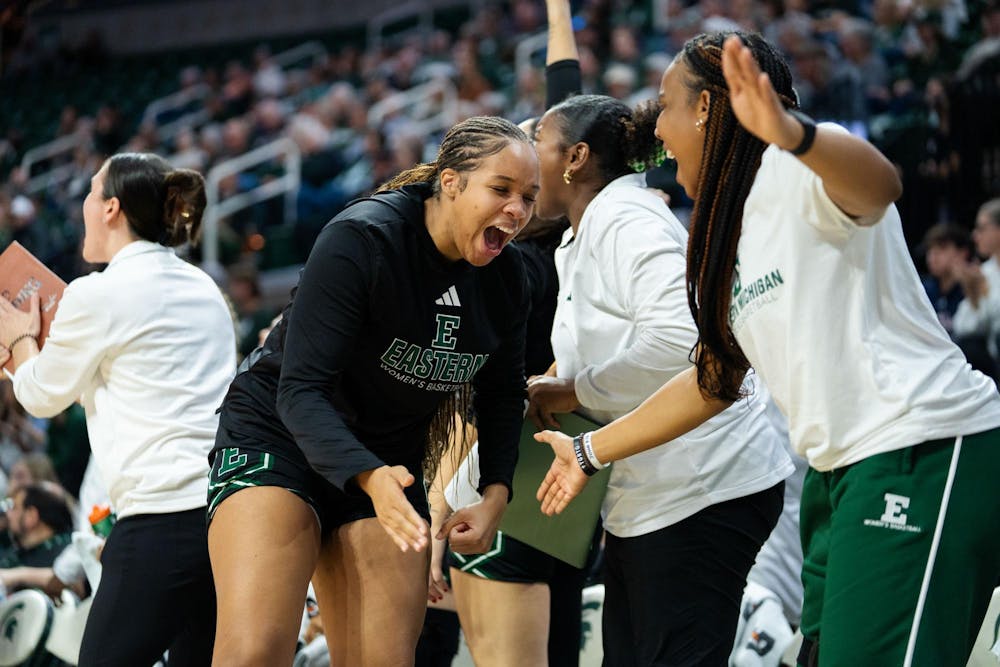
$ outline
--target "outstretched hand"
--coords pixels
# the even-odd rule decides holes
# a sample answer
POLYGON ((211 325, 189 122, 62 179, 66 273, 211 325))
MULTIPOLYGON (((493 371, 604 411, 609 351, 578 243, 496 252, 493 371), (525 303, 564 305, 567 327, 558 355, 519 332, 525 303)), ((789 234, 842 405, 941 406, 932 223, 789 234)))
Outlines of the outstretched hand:
POLYGON ((384 466, 379 468, 361 473, 357 477, 357 482, 361 489, 371 498, 379 523, 401 550, 405 552, 411 548, 418 553, 428 546, 428 526, 426 521, 419 515, 405 496, 404 489, 414 484, 416 478, 403 466, 384 466))
POLYGON ((722 70, 729 89, 730 103, 735 116, 744 128, 762 141, 787 149, 797 146, 802 137, 803 130, 798 122, 786 112, 767 74, 762 72, 751 51, 738 36, 734 35, 726 39, 723 47, 722 70))
POLYGON ((541 509, 543 513, 550 516, 562 512, 572 499, 580 493, 588 481, 588 477, 579 466, 573 450, 572 438, 560 432, 545 430, 533 435, 537 441, 549 444, 553 450, 555 457, 536 494, 536 498, 541 502, 541 509))

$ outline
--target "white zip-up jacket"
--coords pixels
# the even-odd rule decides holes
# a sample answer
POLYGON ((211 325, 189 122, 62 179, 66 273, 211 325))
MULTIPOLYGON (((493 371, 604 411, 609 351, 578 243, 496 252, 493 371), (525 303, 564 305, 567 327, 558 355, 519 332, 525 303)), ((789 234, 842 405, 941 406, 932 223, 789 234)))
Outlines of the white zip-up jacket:
MULTIPOLYGON (((555 257, 561 288, 551 336, 559 377, 574 377, 577 398, 595 421, 608 422, 629 412, 678 373, 690 366, 689 355, 698 335, 688 307, 685 283, 687 232, 662 200, 646 188, 643 174, 622 176, 605 187, 587 206, 576 234, 568 229, 555 257)), ((635 537, 669 526, 711 505, 768 489, 790 475, 794 467, 763 412, 763 406, 752 395, 680 438, 650 450, 615 462, 602 510, 606 530, 619 537, 635 537)))
POLYGON ((207 505, 208 454, 214 442, 218 421, 216 414, 235 371, 235 332, 230 312, 217 286, 204 272, 178 258, 170 248, 146 241, 135 241, 118 252, 104 271, 76 279, 65 290, 41 354, 19 366, 13 377, 15 396, 28 412, 39 417, 54 416, 79 399, 85 409, 93 456, 119 518, 132 515, 177 512, 207 505))

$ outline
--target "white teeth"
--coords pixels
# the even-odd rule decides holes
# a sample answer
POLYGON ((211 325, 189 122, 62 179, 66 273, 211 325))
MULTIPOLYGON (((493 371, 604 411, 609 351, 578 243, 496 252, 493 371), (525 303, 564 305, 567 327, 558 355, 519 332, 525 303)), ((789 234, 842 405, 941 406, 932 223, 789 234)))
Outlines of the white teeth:
POLYGON ((493 225, 493 226, 505 234, 508 235, 515 233, 517 229, 516 225, 512 225, 508 227, 499 224, 493 225))
POLYGON ((675 155, 670 149, 666 150, 666 157, 669 159, 673 160, 675 159, 675 155))

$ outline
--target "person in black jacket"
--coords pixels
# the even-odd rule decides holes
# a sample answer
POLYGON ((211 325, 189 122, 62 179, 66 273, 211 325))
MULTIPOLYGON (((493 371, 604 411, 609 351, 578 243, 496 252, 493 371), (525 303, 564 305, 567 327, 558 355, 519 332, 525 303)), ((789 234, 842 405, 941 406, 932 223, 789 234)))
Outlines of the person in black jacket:
POLYGON ((290 664, 293 654, 302 605, 311 576, 327 626, 332 664, 411 665, 425 610, 428 557, 428 510, 423 480, 434 467, 459 415, 471 409, 480 428, 481 503, 455 513, 440 529, 456 551, 475 554, 491 542, 510 494, 524 403, 524 335, 528 299, 522 259, 516 249, 502 250, 531 217, 538 185, 538 160, 526 135, 506 119, 479 117, 464 121, 447 132, 434 163, 420 165, 400 175, 374 195, 351 204, 322 230, 283 318, 235 378, 222 407, 209 489, 209 543, 220 608, 214 664, 290 664))

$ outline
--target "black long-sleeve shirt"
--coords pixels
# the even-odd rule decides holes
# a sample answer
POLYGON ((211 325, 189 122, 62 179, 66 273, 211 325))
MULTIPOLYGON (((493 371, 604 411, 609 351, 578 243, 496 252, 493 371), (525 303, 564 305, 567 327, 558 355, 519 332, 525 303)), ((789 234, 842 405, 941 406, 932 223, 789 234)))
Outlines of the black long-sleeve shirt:
POLYGON ((403 465, 418 475, 431 419, 443 399, 471 379, 480 440, 481 488, 496 482, 511 487, 524 406, 524 337, 528 301, 524 266, 518 250, 511 246, 484 268, 447 260, 437 251, 424 223, 424 200, 432 194, 428 184, 416 184, 354 202, 325 227, 314 246, 281 324, 273 331, 256 361, 235 379, 222 409, 221 426, 262 442, 262 449, 299 449, 313 469, 343 491, 356 490, 347 483, 359 473, 385 464, 403 465))

